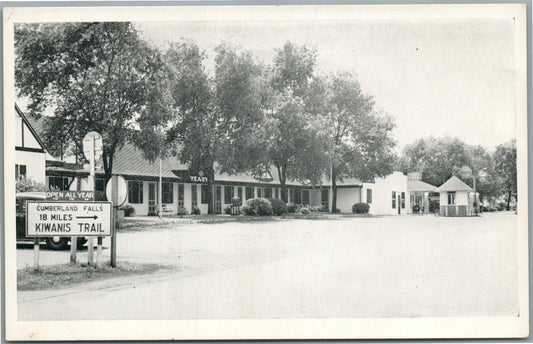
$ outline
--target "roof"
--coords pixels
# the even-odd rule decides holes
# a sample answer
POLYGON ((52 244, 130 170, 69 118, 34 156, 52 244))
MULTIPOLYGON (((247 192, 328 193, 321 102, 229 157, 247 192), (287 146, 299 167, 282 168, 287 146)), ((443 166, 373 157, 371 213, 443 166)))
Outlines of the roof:
POLYGON ((437 187, 428 183, 424 182, 420 180, 408 180, 407 183, 407 187, 408 191, 430 192, 435 192, 437 189, 437 187))
MULTIPOLYGON (((25 116, 16 103, 15 104, 15 109, 17 113, 21 118, 37 141, 43 150, 45 150, 45 146, 37 132, 35 127, 33 125, 37 123, 31 123, 36 121, 32 119, 32 122, 30 122, 29 118, 25 116)), ((42 125, 37 128, 42 130, 42 125)))
POLYGON ((456 176, 452 176, 452 177, 438 188, 437 188, 436 192, 444 192, 463 191, 473 191, 473 189, 457 177, 456 176))
MULTIPOLYGON (((124 175, 133 175, 140 176, 159 177, 160 173, 159 166, 159 160, 152 162, 145 158, 141 150, 130 143, 126 143, 123 147, 116 152, 114 156, 113 169, 113 174, 124 175)), ((161 173, 163 178, 179 178, 171 170, 188 170, 187 165, 181 163, 178 158, 172 156, 164 159, 162 159, 162 169, 161 173)))

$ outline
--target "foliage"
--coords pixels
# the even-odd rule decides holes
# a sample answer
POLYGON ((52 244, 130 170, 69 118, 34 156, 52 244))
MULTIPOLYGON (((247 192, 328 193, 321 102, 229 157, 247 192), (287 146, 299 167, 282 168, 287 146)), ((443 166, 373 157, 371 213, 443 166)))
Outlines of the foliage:
POLYGON ((278 216, 287 213, 287 207, 284 201, 280 199, 274 198, 268 198, 269 202, 271 203, 272 209, 273 214, 278 216))
POLYGON ((206 54, 193 42, 183 41, 172 45, 165 55, 165 59, 172 98, 172 105, 175 110, 166 139, 180 149, 176 152, 182 162, 187 164, 192 174, 204 173, 208 180, 208 213, 213 213, 212 187, 214 180, 215 168, 223 172, 234 173, 246 171, 257 164, 254 157, 260 156, 261 147, 248 144, 260 128, 262 114, 258 102, 260 68, 253 60, 251 53, 245 51, 241 52, 225 44, 218 46, 216 50, 214 78, 210 78, 204 68, 206 54))
POLYGON ((179 207, 177 211, 177 215, 181 216, 188 215, 188 210, 184 207, 179 207))
POLYGON ((361 203, 357 203, 352 206, 352 213, 359 214, 367 214, 369 211, 370 206, 366 203, 362 202, 361 203))
POLYGON ((298 208, 297 204, 296 204, 293 202, 287 204, 287 212, 290 213, 294 213, 296 212, 298 208))
POLYGON ((507 143, 497 146, 495 153, 494 152, 495 169, 502 180, 503 189, 507 197, 507 203, 506 207, 508 211, 510 208, 511 197, 513 196, 517 197, 517 161, 516 140, 514 139, 507 143))
POLYGON ((225 214, 230 215, 232 214, 232 206, 228 205, 229 206, 226 206, 224 210, 225 214))
POLYGON ((196 206, 193 206, 191 212, 192 215, 200 215, 201 213, 200 208, 196 206))
POLYGON ((327 212, 329 211, 329 207, 326 205, 321 205, 318 210, 320 212, 327 212))
POLYGON ((19 178, 16 182, 16 192, 44 192, 49 191, 48 187, 44 184, 38 182, 30 178, 19 178))
POLYGON ((250 200, 249 201, 248 199, 247 204, 251 209, 253 213, 261 216, 265 216, 272 215, 272 206, 269 200, 262 198, 255 198, 250 200))
POLYGON ((52 154, 60 155, 67 150, 77 156, 78 161, 83 161, 82 149, 82 139, 88 131, 97 131, 103 136, 103 164, 107 180, 111 177, 114 153, 128 138, 134 127, 136 115, 143 112, 155 80, 154 75, 160 67, 161 63, 158 53, 141 39, 131 23, 125 22, 86 22, 74 23, 20 24, 15 26, 15 82, 18 95, 29 99, 28 108, 30 115, 38 118, 45 110, 50 109, 54 114, 44 122, 45 134, 43 138, 52 154))
POLYGON ((241 211, 246 215, 252 216, 257 214, 256 213, 255 210, 251 207, 247 205, 245 205, 241 207, 241 211))
POLYGON ((127 204, 122 207, 122 210, 124 210, 124 216, 128 217, 134 214, 135 212, 135 210, 131 205, 127 204))
POLYGON ((310 210, 307 208, 302 208, 301 211, 302 214, 310 214, 310 210))
POLYGON ((316 92, 322 93, 323 105, 315 108, 321 119, 323 134, 327 143, 326 147, 331 165, 331 177, 333 194, 332 199, 332 209, 336 209, 337 190, 336 182, 345 178, 356 178, 360 180, 370 180, 377 176, 384 176, 391 173, 395 158, 393 148, 395 144, 390 135, 394 125, 391 117, 376 111, 373 98, 364 94, 358 81, 353 75, 346 73, 339 73, 327 76, 316 92))

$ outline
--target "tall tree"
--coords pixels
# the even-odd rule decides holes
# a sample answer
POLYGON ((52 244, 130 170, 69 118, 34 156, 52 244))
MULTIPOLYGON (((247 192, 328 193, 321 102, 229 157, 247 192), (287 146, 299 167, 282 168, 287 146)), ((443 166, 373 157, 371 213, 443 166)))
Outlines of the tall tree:
POLYGON ((337 181, 347 178, 357 178, 364 181, 391 173, 395 158, 392 150, 394 142, 389 135, 394 126, 392 119, 388 116, 378 113, 374 107, 374 100, 370 97, 363 94, 359 83, 355 77, 347 73, 339 73, 329 77, 326 83, 325 108, 322 115, 324 127, 324 135, 327 136, 332 188, 332 212, 336 212, 337 181))
POLYGON ((277 171, 281 186, 281 198, 287 201, 287 195, 286 184, 288 180, 310 181, 316 183, 320 181, 323 172, 322 159, 324 151, 319 134, 318 128, 320 124, 314 115, 309 111, 310 103, 315 100, 312 96, 312 87, 316 58, 316 51, 305 46, 299 46, 287 41, 283 47, 277 50, 271 69, 265 73, 265 79, 270 80, 263 89, 262 108, 266 116, 265 124, 266 138, 266 153, 265 166, 273 165, 277 171))
POLYGON ((514 139, 509 142, 497 146, 494 156, 495 164, 495 169, 502 179, 502 181, 507 200, 507 210, 510 210, 510 203, 513 196, 517 197, 517 161, 516 140, 514 139))
POLYGON ((465 143, 456 138, 447 137, 441 138, 428 137, 419 139, 407 146, 403 149, 398 167, 405 172, 422 172, 422 180, 436 186, 440 186, 455 174, 457 174, 461 167, 470 165, 470 157, 465 143))
POLYGON ((73 151, 81 161, 81 143, 85 134, 90 131, 98 131, 104 138, 103 161, 106 179, 111 177, 114 153, 125 142, 134 126, 136 116, 143 110, 150 91, 150 78, 161 66, 160 55, 141 39, 131 23, 106 22, 102 23, 21 24, 15 27, 15 81, 18 94, 29 99, 28 109, 31 115, 38 117, 47 108, 52 110, 54 116, 47 120, 45 138, 52 150, 64 150, 65 147, 74 146, 73 151))
POLYGON ((175 110, 175 119, 168 133, 168 140, 177 142, 180 146, 179 156, 182 162, 187 163, 193 172, 203 172, 208 180, 208 213, 213 213, 213 184, 216 170, 232 173, 242 172, 252 167, 254 154, 261 147, 254 147, 251 140, 259 125, 262 116, 259 105, 259 86, 260 68, 255 63, 249 52, 239 52, 227 45, 221 45, 216 49, 215 68, 215 75, 213 79, 208 76, 204 66, 206 55, 195 42, 181 42, 172 46, 166 54, 166 61, 168 65, 175 110))

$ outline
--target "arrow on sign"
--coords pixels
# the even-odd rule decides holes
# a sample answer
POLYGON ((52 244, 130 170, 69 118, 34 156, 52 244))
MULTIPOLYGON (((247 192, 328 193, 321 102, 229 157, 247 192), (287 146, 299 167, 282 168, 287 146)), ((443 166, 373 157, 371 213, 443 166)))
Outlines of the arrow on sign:
POLYGON ((81 219, 89 219, 91 218, 95 220, 98 218, 96 215, 92 215, 94 216, 76 216, 76 218, 81 219))

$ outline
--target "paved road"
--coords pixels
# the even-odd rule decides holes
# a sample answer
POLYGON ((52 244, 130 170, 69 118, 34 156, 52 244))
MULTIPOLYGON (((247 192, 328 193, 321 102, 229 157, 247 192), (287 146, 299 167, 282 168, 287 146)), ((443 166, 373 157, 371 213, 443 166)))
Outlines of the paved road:
MULTIPOLYGON (((517 314, 516 217, 513 213, 496 213, 477 218, 447 218, 428 216, 413 216, 332 220, 291 220, 272 223, 232 223, 209 225, 196 225, 173 228, 152 228, 143 232, 120 233, 118 240, 119 260, 165 264, 173 267, 172 272, 95 282, 72 288, 18 293, 19 320, 128 319, 275 318, 312 317, 385 317, 511 315, 517 314)), ((50 252, 49 262, 68 259, 68 252, 50 252)), ((20 249, 17 257, 22 261, 32 254, 30 250, 20 249)))

